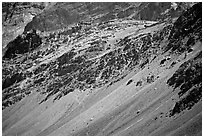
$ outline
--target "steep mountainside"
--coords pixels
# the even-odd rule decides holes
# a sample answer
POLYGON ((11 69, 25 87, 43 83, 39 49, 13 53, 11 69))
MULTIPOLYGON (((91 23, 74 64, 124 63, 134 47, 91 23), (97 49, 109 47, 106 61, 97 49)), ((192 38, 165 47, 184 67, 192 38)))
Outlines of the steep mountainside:
POLYGON ((26 25, 24 32, 15 39, 7 44, 7 49, 3 57, 2 82, 2 127, 3 135, 125 135, 202 135, 202 51, 202 3, 88 3, 53 3, 46 7, 44 11, 38 15, 34 17, 32 21, 26 25))
POLYGON ((25 31, 27 31, 31 29, 35 29, 43 31, 50 31, 58 29, 60 29, 67 26, 68 25, 76 23, 82 20, 90 21, 95 22, 99 22, 97 23, 108 21, 112 19, 124 19, 122 18, 141 20, 155 21, 160 19, 164 19, 168 17, 177 17, 185 10, 190 7, 191 3, 173 3, 169 2, 157 3, 151 2, 153 3, 134 3, 114 2, 96 3, 93 2, 89 3, 58 3, 38 16, 34 17, 33 21, 28 24, 25 29, 25 31))
POLYGON ((44 3, 39 3, 31 2, 33 3, 25 2, 3 2, 2 5, 2 42, 3 54, 1 55, 4 55, 4 53, 7 49, 7 47, 6 47, 10 41, 14 40, 17 36, 22 34, 24 31, 24 27, 31 21, 33 17, 39 14, 43 11, 46 6, 44 3))

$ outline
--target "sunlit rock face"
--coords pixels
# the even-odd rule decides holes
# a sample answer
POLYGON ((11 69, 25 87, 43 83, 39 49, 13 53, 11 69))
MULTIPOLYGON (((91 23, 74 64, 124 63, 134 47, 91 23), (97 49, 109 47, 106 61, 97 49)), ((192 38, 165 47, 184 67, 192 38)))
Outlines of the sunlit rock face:
POLYGON ((201 135, 202 128, 202 82, 202 3, 173 3, 169 2, 147 3, 114 3, 83 3, 44 3, 40 13, 36 14, 30 23, 26 25, 24 32, 8 43, 3 56, 2 65, 2 127, 3 135, 108 135, 201 135))

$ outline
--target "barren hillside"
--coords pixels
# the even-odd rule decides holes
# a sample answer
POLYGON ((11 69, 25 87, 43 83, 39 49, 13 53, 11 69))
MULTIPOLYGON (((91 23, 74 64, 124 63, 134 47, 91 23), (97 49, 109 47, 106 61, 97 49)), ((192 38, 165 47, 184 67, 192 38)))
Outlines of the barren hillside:
POLYGON ((139 136, 156 135, 202 135, 202 3, 114 3, 96 3, 46 3, 42 9, 22 28, 25 29, 5 46, 2 63, 2 129, 3 135, 78 135, 84 136, 99 135, 139 136))

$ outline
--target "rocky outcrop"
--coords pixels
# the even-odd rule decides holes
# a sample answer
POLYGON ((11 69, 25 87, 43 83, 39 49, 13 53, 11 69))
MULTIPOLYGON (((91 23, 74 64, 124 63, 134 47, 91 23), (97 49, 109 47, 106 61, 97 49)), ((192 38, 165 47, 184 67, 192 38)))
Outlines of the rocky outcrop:
POLYGON ((19 35, 16 39, 12 41, 8 44, 7 49, 3 57, 4 59, 7 58, 13 58, 17 56, 17 54, 23 54, 29 52, 30 52, 39 46, 42 42, 42 41, 39 35, 37 35, 35 30, 32 30, 32 31, 22 35, 19 35))
POLYGON ((190 110, 197 102, 201 100, 202 96, 202 52, 201 52, 194 58, 189 60, 182 64, 179 68, 167 82, 168 85, 173 87, 174 89, 174 90, 178 88, 179 90, 178 94, 180 98, 180 100, 176 102, 175 106, 174 107, 170 112, 170 116, 174 116, 174 115, 179 113, 183 111, 184 110, 190 110))
POLYGON ((174 25, 171 31, 168 40, 169 38, 169 43, 167 46, 165 51, 167 51, 170 49, 173 51, 181 52, 181 53, 190 49, 193 44, 194 46, 195 41, 201 41, 202 39, 202 3, 198 3, 193 6, 186 12, 183 13, 177 20, 174 24, 174 25), (186 41, 181 41, 186 38, 188 40, 186 41))
MULTIPOLYGON (((47 100, 55 94, 55 100, 60 98, 74 91, 74 89, 84 90, 88 88, 94 88, 103 86, 108 83, 110 85, 124 77, 126 72, 130 71, 136 67, 142 70, 146 66, 159 54, 161 49, 174 49, 171 43, 177 43, 174 41, 182 41, 186 34, 181 30, 185 31, 185 29, 191 30, 187 36, 200 32, 199 30, 200 26, 200 14, 199 10, 200 4, 198 3, 185 13, 175 22, 173 28, 171 24, 167 24, 163 29, 155 31, 154 33, 141 34, 137 36, 127 36, 116 42, 117 47, 101 56, 102 57, 97 57, 100 53, 106 49, 105 46, 107 42, 104 40, 98 40, 90 42, 90 47, 84 49, 77 52, 73 49, 65 53, 55 60, 49 63, 42 64, 33 71, 30 76, 34 75, 31 79, 35 80, 32 85, 29 85, 30 88, 41 85, 43 83, 48 85, 42 86, 47 90, 41 93, 45 97, 41 102, 41 103, 47 100), (168 43, 167 47, 160 47, 160 43, 168 43), (177 26, 182 20, 186 21, 181 26, 177 26), (195 31, 192 30, 192 25, 197 26, 195 31), (179 32, 181 32, 180 39, 176 39, 179 32), (185 20, 187 15, 190 20, 185 20)), ((36 33, 36 31, 32 31, 20 36, 9 44, 8 50, 7 50, 3 58, 14 58, 18 54, 22 54, 27 52, 31 52, 30 57, 27 57, 20 62, 25 64, 28 59, 34 62, 41 56, 49 55, 51 53, 55 51, 51 46, 57 47, 53 43, 62 37, 68 34, 73 37, 75 35, 78 39, 83 36, 77 37, 82 33, 87 34, 90 30, 86 30, 86 26, 92 24, 86 24, 84 30, 83 22, 81 22, 81 27, 77 26, 77 31, 75 26, 70 29, 55 33, 44 37, 46 43, 50 46, 45 50, 39 50, 33 53, 32 51, 42 43, 41 38, 36 33)), ((4 77, 4 88, 12 86, 14 82, 19 82, 23 79, 11 79, 13 76, 6 77, 6 74, 4 77)), ((94 10, 88 6, 94 6, 88 2, 84 5, 80 3, 71 3, 77 10, 89 7, 90 10, 94 10)), ((57 13, 58 8, 54 8, 36 17, 37 18, 50 12, 57 13)), ((154 76, 149 76, 146 82, 150 83, 154 82, 154 76)), ((97 28, 105 27, 105 28, 110 26, 106 23, 102 24, 98 24, 97 28)), ((68 4, 57 5, 65 8, 68 4)), ((128 2, 127 5, 119 3, 120 6, 126 6, 130 4, 128 2)), ((60 16, 66 15, 59 12, 60 16)), ((110 3, 108 6, 116 6, 110 3)), ((189 41, 187 45, 191 45, 189 41)), ((107 6, 106 4, 101 6, 107 6)), ((177 49, 181 49, 178 46, 177 49)), ((103 3, 98 3, 99 5, 103 3)), ((13 73, 14 77, 15 73, 13 73)))
MULTIPOLYGON (((201 100, 202 94, 202 52, 200 52, 197 56, 192 59, 189 60, 182 64, 179 68, 167 82, 168 85, 173 87, 175 89, 173 90, 179 89, 178 96, 179 94, 180 99, 181 100, 177 101, 174 107, 170 112, 170 116, 173 116, 183 111, 184 110, 190 110, 195 104, 201 100)), ((189 53, 192 47, 195 43, 199 41, 201 42, 202 40, 202 3, 197 3, 188 10, 181 15, 174 24, 169 36, 169 42, 166 48, 166 52, 168 50, 172 53, 176 52, 177 53, 189 53)))
POLYGON ((108 21, 114 19, 122 19, 127 18, 139 20, 151 20, 149 21, 163 20, 167 18, 168 17, 170 18, 177 17, 185 10, 189 7, 191 3, 177 3, 177 8, 176 9, 172 7, 172 3, 168 2, 162 3, 157 3, 153 2, 149 3, 119 3, 121 2, 113 3, 111 2, 107 3, 102 2, 100 3, 58 3, 54 6, 41 14, 33 18, 32 22, 28 23, 26 27, 25 26, 25 31, 29 31, 30 29, 34 29, 44 31, 51 31, 63 28, 83 20, 88 21, 97 22, 99 23, 108 21))
POLYGON ((8 43, 9 43, 15 39, 20 35, 22 35, 24 31, 24 26, 25 28, 26 24, 33 20, 31 19, 38 14, 41 13, 44 8, 44 4, 42 3, 38 3, 32 2, 34 3, 28 2, 3 2, 2 5, 2 49, 2 55, 4 55, 4 54, 7 49, 7 47, 8 43))
POLYGON ((48 4, 42 13, 35 17, 32 22, 27 25, 24 33, 9 43, 3 58, 2 81, 3 87, 2 91, 3 127, 4 135, 52 135, 56 134, 65 135, 139 135, 156 134, 157 131, 163 132, 160 128, 168 129, 167 134, 180 128, 191 117, 199 115, 202 112, 194 107, 199 107, 202 99, 202 55, 201 44, 202 24, 201 15, 202 4, 198 3, 182 14, 174 23, 172 18, 180 14, 187 6, 182 7, 182 3, 137 3, 58 3, 48 4), (138 19, 147 20, 160 20, 159 22, 147 21, 138 21, 138 19), (121 20, 110 20, 116 18, 121 20), (178 122, 174 123, 177 118, 178 122))

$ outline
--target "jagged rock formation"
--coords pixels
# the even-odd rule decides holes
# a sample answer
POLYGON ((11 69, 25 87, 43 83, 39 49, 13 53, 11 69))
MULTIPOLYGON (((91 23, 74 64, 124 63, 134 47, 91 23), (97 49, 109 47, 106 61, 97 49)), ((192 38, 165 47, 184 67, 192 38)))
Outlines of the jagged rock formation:
POLYGON ((171 116, 184 110, 188 109, 188 110, 192 108, 202 97, 202 67, 201 63, 202 57, 202 53, 200 52, 196 57, 187 61, 183 63, 170 79, 167 82, 169 85, 174 87, 174 89, 179 88, 180 88, 180 92, 179 90, 178 94, 181 99, 180 101, 176 102, 175 106, 171 112, 170 114, 171 116))
POLYGON ((45 7, 43 3, 38 3, 32 2, 34 3, 26 2, 3 2, 2 5, 2 49, 3 53, 2 54, 4 57, 4 54, 7 49, 7 47, 8 43, 12 41, 24 32, 24 28, 31 20, 32 22, 32 18, 38 14, 41 13, 44 8, 45 7))
POLYGON ((3 118, 3 135, 124 135, 200 135, 201 131, 200 122, 201 107, 202 89, 202 36, 202 3, 198 3, 193 5, 180 3, 175 4, 169 3, 56 3, 47 7, 43 13, 34 17, 32 22, 27 25, 24 33, 9 43, 8 49, 5 53, 3 60, 2 80, 3 84, 2 98, 3 118), (29 32, 30 29, 37 29, 37 32, 29 32), (95 21, 88 21, 92 17, 95 21), (187 131, 190 127, 193 131, 187 131), (120 18, 114 21, 115 17, 120 18), (65 14, 68 10, 70 14, 65 14), (171 18, 178 17, 176 20, 171 18), (141 21, 137 19, 146 20, 141 21))
POLYGON ((168 17, 177 17, 185 10, 190 7, 190 2, 188 6, 188 4, 179 3, 175 4, 176 6, 177 7, 173 7, 171 2, 155 3, 154 2, 150 3, 131 3, 116 2, 118 3, 113 2, 110 2, 106 3, 56 3, 56 5, 41 14, 37 16, 25 27, 25 31, 29 31, 30 29, 34 29, 44 31, 50 31, 63 28, 64 27, 68 25, 73 24, 82 20, 92 21, 95 22, 99 22, 97 23, 108 21, 114 19, 118 19, 129 18, 138 20, 142 20, 155 21, 160 19, 164 19, 168 17))
POLYGON ((174 26, 169 37, 169 41, 170 41, 167 47, 167 50, 172 49, 172 51, 173 51, 183 52, 189 50, 191 46, 195 44, 195 41, 201 41, 202 37, 201 25, 202 23, 202 14, 201 9, 202 11, 202 6, 201 4, 197 4, 195 5, 181 16, 180 16, 174 24, 174 26), (183 39, 188 39, 187 42, 182 42, 183 39))
POLYGON ((35 30, 31 30, 33 31, 26 34, 20 35, 14 40, 9 43, 7 47, 7 50, 4 55, 3 58, 10 58, 8 59, 16 57, 17 54, 23 54, 29 52, 30 52, 36 48, 42 43, 41 39, 39 35, 37 35, 35 30))

